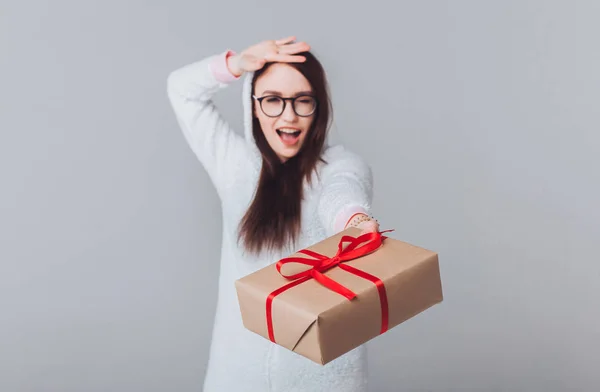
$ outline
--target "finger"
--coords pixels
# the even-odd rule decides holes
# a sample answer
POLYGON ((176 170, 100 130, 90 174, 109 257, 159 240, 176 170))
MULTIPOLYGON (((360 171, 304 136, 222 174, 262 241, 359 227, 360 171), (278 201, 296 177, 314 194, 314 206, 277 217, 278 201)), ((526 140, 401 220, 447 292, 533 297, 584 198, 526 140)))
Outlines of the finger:
POLYGON ((266 60, 273 62, 302 62, 306 61, 306 57, 298 55, 278 54, 272 54, 267 56, 266 55, 266 60))
POLYGON ((297 38, 294 36, 290 36, 285 38, 277 40, 274 42, 278 45, 283 45, 290 42, 294 41, 297 38))
POLYGON ((294 54, 302 52, 309 51, 310 47, 307 43, 303 42, 298 42, 300 43, 297 43, 281 46, 278 50, 280 54, 294 54))

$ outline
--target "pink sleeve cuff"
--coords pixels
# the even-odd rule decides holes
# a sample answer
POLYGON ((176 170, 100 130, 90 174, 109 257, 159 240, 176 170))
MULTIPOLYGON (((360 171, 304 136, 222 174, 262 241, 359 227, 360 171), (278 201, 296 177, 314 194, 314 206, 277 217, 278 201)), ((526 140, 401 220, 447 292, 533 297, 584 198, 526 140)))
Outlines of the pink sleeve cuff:
POLYGON ((340 211, 337 215, 334 224, 334 232, 337 233, 342 231, 345 227, 348 222, 355 214, 362 213, 368 215, 368 213, 363 207, 354 205, 356 206, 349 206, 340 211))
POLYGON ((214 57, 210 64, 210 68, 213 74, 218 81, 222 83, 230 83, 239 79, 241 76, 236 76, 232 74, 229 70, 227 66, 227 58, 232 55, 237 54, 231 50, 227 50, 221 54, 214 57))

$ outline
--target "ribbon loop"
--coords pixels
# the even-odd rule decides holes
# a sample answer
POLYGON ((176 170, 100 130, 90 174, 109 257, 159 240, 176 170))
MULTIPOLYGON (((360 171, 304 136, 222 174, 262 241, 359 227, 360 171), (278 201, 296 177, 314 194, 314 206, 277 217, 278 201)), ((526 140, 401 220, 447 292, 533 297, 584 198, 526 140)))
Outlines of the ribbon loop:
POLYGON ((357 237, 346 235, 342 236, 338 244, 338 249, 335 255, 328 257, 307 249, 304 249, 298 252, 313 258, 311 259, 300 257, 290 257, 282 259, 277 262, 277 271, 284 277, 289 280, 294 280, 306 277, 311 276, 328 288, 344 296, 349 299, 353 299, 356 295, 351 291, 345 287, 322 274, 329 269, 338 265, 341 263, 361 257, 374 251, 380 247, 385 236, 381 235, 387 231, 382 232, 371 232, 363 234, 357 237), (311 266, 312 268, 302 272, 291 275, 287 275, 281 272, 281 267, 289 263, 298 263, 311 266), (343 243, 350 243, 345 248, 343 243))
POLYGON ((286 290, 313 278, 327 288, 343 296, 349 300, 354 299, 357 295, 352 291, 322 273, 336 266, 355 275, 373 282, 377 287, 380 299, 382 315, 381 334, 388 329, 388 307, 385 289, 382 281, 376 277, 343 263, 366 255, 375 251, 382 245, 382 241, 387 238, 381 234, 394 230, 388 230, 380 232, 371 232, 355 237, 346 235, 341 238, 338 244, 338 249, 335 255, 329 257, 307 249, 303 249, 298 252, 308 256, 313 259, 301 257, 290 257, 279 260, 276 265, 277 271, 285 278, 292 282, 276 290, 267 297, 267 324, 270 340, 275 342, 272 320, 271 308, 273 299, 286 290), (308 270, 291 275, 285 274, 281 271, 282 266, 289 263, 297 263, 310 266, 308 270), (344 248, 345 242, 350 244, 344 248))

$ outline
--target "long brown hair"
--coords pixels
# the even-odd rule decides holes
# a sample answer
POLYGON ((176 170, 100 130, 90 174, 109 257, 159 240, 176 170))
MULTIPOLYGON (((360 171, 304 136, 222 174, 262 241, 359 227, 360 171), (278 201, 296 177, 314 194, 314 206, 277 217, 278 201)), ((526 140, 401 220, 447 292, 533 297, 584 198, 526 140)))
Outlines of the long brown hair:
MULTIPOLYGON (((332 113, 328 82, 322 65, 312 53, 304 52, 300 54, 306 57, 306 62, 288 64, 299 71, 309 82, 317 101, 317 111, 299 153, 282 163, 268 143, 261 128, 258 118, 253 117, 252 132, 258 148, 262 156, 262 166, 257 188, 252 202, 240 223, 239 237, 243 242, 246 249, 255 255, 264 249, 272 250, 279 249, 289 243, 296 243, 301 227, 301 203, 303 199, 303 185, 305 179, 310 185, 312 172, 320 161, 324 162, 322 155, 328 129, 331 123, 332 113)), ((257 80, 268 68, 272 62, 253 74, 252 87, 253 92, 257 80)))

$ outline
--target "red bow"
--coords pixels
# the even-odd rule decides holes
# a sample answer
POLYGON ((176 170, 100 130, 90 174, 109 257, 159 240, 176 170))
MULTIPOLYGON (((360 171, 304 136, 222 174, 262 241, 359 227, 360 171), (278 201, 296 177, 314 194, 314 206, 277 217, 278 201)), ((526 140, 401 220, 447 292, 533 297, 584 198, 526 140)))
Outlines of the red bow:
POLYGON ((266 314, 269 337, 275 343, 272 319, 272 302, 275 297, 283 292, 312 278, 316 280, 331 290, 344 296, 350 300, 356 297, 355 293, 322 273, 336 266, 346 271, 373 282, 377 287, 379 295, 382 313, 382 322, 380 334, 388 330, 388 309, 387 298, 383 282, 378 278, 363 271, 343 263, 350 260, 358 258, 373 252, 379 248, 386 237, 380 234, 393 230, 367 233, 357 237, 343 236, 338 245, 338 250, 334 256, 330 257, 305 249, 298 251, 315 259, 310 259, 299 257, 290 257, 279 260, 276 265, 278 272, 284 277, 292 282, 274 291, 268 296, 266 304, 266 314), (288 263, 299 263, 313 267, 307 270, 293 275, 286 275, 281 272, 281 267, 288 263), (342 247, 346 241, 350 243, 346 248, 342 247))

